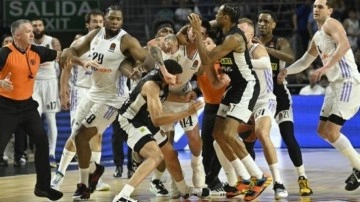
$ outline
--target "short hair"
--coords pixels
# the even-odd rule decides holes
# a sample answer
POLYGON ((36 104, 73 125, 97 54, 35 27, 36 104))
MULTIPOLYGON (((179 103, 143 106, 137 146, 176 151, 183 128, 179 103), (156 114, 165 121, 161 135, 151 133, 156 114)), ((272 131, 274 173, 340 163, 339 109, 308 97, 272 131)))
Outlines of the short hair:
POLYGON ((90 23, 91 16, 95 16, 99 15, 104 16, 104 12, 99 9, 92 9, 90 12, 86 13, 85 17, 84 18, 85 23, 90 23))
POLYGON ((164 61, 164 64, 168 72, 168 73, 176 75, 174 74, 181 74, 183 72, 182 68, 178 62, 177 61, 170 59, 168 59, 164 61))
POLYGON ((253 27, 254 32, 254 36, 256 33, 255 32, 256 30, 254 24, 252 20, 248 18, 240 18, 238 21, 239 24, 244 23, 245 23, 251 26, 252 27, 253 27))
POLYGON ((276 21, 277 23, 277 17, 275 13, 273 11, 269 10, 263 10, 259 12, 258 16, 261 14, 267 14, 271 16, 275 23, 276 21))
POLYGON ((236 3, 225 3, 224 5, 223 3, 223 8, 222 12, 226 15, 228 15, 230 17, 230 21, 234 23, 238 23, 237 22, 240 17, 240 8, 238 4, 236 3))
POLYGON ((326 3, 326 4, 328 7, 329 8, 334 8, 336 3, 335 0, 327 0, 326 3))
POLYGON ((24 19, 20 19, 15 21, 11 24, 11 32, 14 37, 16 31, 19 29, 22 24, 26 24, 27 23, 31 24, 32 23, 28 20, 24 19))
POLYGON ((115 10, 120 11, 123 13, 122 8, 118 5, 112 5, 110 6, 106 9, 105 14, 106 16, 111 10, 115 10))
POLYGON ((161 28, 166 27, 171 27, 175 33, 175 26, 173 21, 171 20, 165 19, 167 20, 158 20, 154 23, 153 28, 154 36, 161 28))

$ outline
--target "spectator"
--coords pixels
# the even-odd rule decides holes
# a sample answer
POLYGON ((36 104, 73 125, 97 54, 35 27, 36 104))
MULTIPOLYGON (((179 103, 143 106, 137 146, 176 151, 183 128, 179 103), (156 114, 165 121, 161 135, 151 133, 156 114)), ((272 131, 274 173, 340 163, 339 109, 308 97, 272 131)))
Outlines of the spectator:
POLYGON ((347 36, 348 39, 351 47, 354 52, 358 49, 358 38, 360 34, 360 30, 359 21, 357 18, 355 9, 350 9, 348 14, 348 18, 345 19, 343 23, 344 28, 346 32, 347 36))

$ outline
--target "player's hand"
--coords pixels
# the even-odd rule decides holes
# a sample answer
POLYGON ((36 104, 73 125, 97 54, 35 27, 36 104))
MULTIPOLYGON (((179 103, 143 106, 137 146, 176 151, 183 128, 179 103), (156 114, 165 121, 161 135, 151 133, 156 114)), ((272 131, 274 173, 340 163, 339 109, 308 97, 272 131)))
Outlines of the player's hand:
POLYGON ((227 86, 229 85, 231 80, 229 76, 226 74, 221 74, 217 76, 222 85, 223 86, 227 86))
POLYGON ((284 83, 286 76, 287 78, 287 69, 282 69, 279 73, 277 77, 277 83, 279 84, 283 84, 283 81, 284 83))
POLYGON ((97 62, 93 60, 86 60, 88 61, 84 61, 83 66, 86 70, 90 70, 92 68, 99 68, 100 66, 101 65, 97 62))
POLYGON ((198 100, 196 101, 191 103, 188 109, 189 114, 193 114, 198 113, 196 112, 200 109, 204 106, 204 103, 202 101, 198 100))
POLYGON ((69 110, 70 108, 70 93, 68 85, 67 84, 65 88, 64 86, 61 90, 60 95, 60 100, 61 108, 64 110, 69 110))
POLYGON ((185 99, 187 103, 188 102, 193 101, 197 99, 197 96, 195 92, 193 91, 189 91, 191 92, 187 92, 185 95, 185 99))
POLYGON ((315 81, 319 81, 324 74, 325 74, 327 70, 328 69, 324 66, 320 68, 315 70, 311 76, 315 81))
POLYGON ((11 81, 10 82, 11 72, 9 72, 7 76, 2 80, 0 80, 0 87, 8 91, 12 91, 14 87, 11 81))
POLYGON ((191 13, 188 17, 188 19, 192 28, 193 28, 193 31, 196 32, 200 33, 201 31, 201 27, 202 21, 199 16, 200 15, 194 14, 196 13, 191 13))

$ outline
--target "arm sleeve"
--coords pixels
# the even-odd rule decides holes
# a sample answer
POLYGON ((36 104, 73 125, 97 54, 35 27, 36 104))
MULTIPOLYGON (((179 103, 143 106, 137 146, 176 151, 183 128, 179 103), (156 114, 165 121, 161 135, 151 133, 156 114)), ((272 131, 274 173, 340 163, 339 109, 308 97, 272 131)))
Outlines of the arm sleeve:
POLYGON ((312 63, 316 58, 316 57, 311 55, 307 52, 305 52, 305 54, 298 60, 291 65, 286 68, 287 70, 287 74, 295 74, 301 72, 310 66, 312 63))
POLYGON ((266 56, 262 57, 258 59, 251 59, 251 62, 255 70, 256 69, 261 70, 266 69, 270 67, 271 69, 271 62, 269 57, 264 57, 266 56))
POLYGON ((32 45, 31 48, 34 52, 38 53, 40 57, 40 63, 42 63, 50 61, 54 61, 56 59, 57 55, 57 51, 52 49, 47 48, 42 46, 38 46, 32 45))

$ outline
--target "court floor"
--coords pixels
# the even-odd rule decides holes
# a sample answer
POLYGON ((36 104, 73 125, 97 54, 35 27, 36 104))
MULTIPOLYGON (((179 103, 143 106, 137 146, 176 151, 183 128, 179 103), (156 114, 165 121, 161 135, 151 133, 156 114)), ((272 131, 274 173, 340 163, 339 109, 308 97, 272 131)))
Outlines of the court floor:
MULTIPOLYGON (((285 202, 287 201, 302 202, 320 202, 327 201, 338 202, 342 201, 353 202, 360 202, 360 188, 354 191, 349 192, 344 189, 345 184, 344 182, 351 172, 350 164, 335 149, 303 149, 303 157, 308 177, 310 180, 310 184, 314 191, 313 195, 306 197, 299 196, 298 189, 297 178, 286 149, 278 149, 279 165, 284 183, 289 193, 288 199, 278 200, 274 200, 274 193, 270 185, 256 201, 262 202, 277 201, 285 202)), ((33 173, 33 165, 29 164, 26 168, 26 172, 19 170, 15 172, 11 164, 6 168, 0 168, 0 202, 9 202, 48 201, 48 200, 34 196, 33 191, 35 176, 33 173), (12 175, 15 173, 26 173, 24 174, 12 175)), ((124 168, 123 178, 113 178, 112 174, 114 170, 112 163, 104 162, 106 169, 103 177, 103 181, 111 185, 111 190, 102 192, 97 191, 92 194, 90 201, 103 202, 112 201, 113 197, 118 193, 127 181, 126 175, 127 171, 125 165, 124 168)), ((237 201, 243 201, 241 196, 232 199, 228 199, 224 197, 212 197, 208 199, 199 199, 192 197, 186 200, 174 200, 167 197, 155 197, 149 190, 149 176, 135 191, 132 197, 140 201, 146 202, 185 201, 216 201, 220 202, 237 201)), ((78 174, 77 170, 69 170, 66 174, 63 186, 61 188, 64 194, 63 198, 59 200, 65 202, 72 201, 72 195, 75 190, 78 179, 78 174)), ((185 174, 186 181, 191 185, 191 176, 190 155, 189 151, 179 152, 179 154, 185 174)), ((257 157, 256 161, 261 168, 266 173, 270 173, 261 150, 256 152, 257 157)), ((168 174, 164 176, 167 180, 166 187, 170 187, 168 174)), ((219 177, 225 181, 225 176, 222 170, 219 177)))

